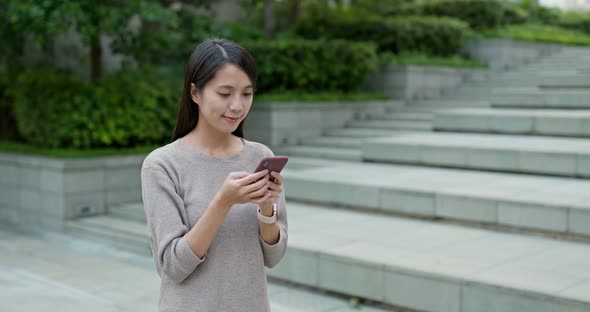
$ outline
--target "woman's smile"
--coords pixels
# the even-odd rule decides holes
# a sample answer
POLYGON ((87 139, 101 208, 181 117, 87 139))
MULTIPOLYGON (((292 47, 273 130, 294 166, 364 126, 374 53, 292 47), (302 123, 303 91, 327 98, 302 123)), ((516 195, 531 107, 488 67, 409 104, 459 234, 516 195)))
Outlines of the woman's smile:
POLYGON ((227 121, 231 123, 236 123, 241 119, 238 117, 230 117, 223 115, 221 116, 227 121))

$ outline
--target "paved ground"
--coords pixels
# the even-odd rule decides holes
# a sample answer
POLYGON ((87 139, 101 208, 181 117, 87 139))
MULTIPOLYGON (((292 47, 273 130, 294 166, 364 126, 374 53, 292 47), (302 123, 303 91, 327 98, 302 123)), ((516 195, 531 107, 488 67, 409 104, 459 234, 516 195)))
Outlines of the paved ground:
MULTIPOLYGON (((116 251, 103 246, 55 234, 39 237, 2 229, 0 233, 0 311, 5 312, 53 311, 66 312, 72 311, 99 312, 156 311, 158 296, 159 279, 153 267, 151 258, 138 256, 116 251)), ((359 310, 350 307, 347 300, 338 297, 316 294, 308 290, 272 283, 269 287, 273 312, 302 311, 358 311, 375 312, 384 310, 363 307, 359 310)))

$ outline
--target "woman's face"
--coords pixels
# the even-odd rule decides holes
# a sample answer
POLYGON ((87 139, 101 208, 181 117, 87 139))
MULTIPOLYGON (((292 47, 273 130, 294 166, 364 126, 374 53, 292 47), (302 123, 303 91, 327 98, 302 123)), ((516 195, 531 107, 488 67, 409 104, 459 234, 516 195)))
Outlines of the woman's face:
POLYGON ((229 63, 227 63, 216 72, 213 78, 204 86, 203 90, 197 90, 193 83, 191 87, 191 96, 194 102, 198 104, 199 110, 199 123, 204 122, 211 128, 220 132, 230 134, 234 132, 249 112, 253 99, 253 89, 252 82, 248 76, 239 66, 229 63))

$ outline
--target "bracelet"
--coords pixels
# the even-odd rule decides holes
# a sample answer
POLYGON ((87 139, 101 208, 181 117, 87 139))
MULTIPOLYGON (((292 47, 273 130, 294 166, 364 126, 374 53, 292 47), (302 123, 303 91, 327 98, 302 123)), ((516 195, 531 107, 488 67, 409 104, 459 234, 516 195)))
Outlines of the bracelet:
POLYGON ((262 215, 261 212, 260 207, 258 207, 257 212, 257 216, 259 221, 265 224, 272 224, 276 222, 277 220, 277 208, 276 204, 273 203, 273 215, 269 217, 267 216, 262 215))

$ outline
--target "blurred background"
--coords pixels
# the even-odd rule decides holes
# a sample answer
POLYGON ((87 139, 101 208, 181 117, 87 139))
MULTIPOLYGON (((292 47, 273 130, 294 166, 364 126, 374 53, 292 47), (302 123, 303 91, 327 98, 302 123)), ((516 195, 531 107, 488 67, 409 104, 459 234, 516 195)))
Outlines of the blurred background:
POLYGON ((590 1, 584 0, 190 0, 68 1, 46 0, 4 0, 0 2, 0 274, 0 311, 156 311, 159 284, 147 239, 139 176, 142 161, 151 150, 171 142, 187 59, 199 42, 210 37, 228 38, 246 47, 257 61, 259 76, 254 103, 245 125, 245 138, 266 144, 277 154, 291 157, 285 173, 289 216, 289 249, 280 265, 268 271, 272 311, 590 311, 590 90, 590 1))

